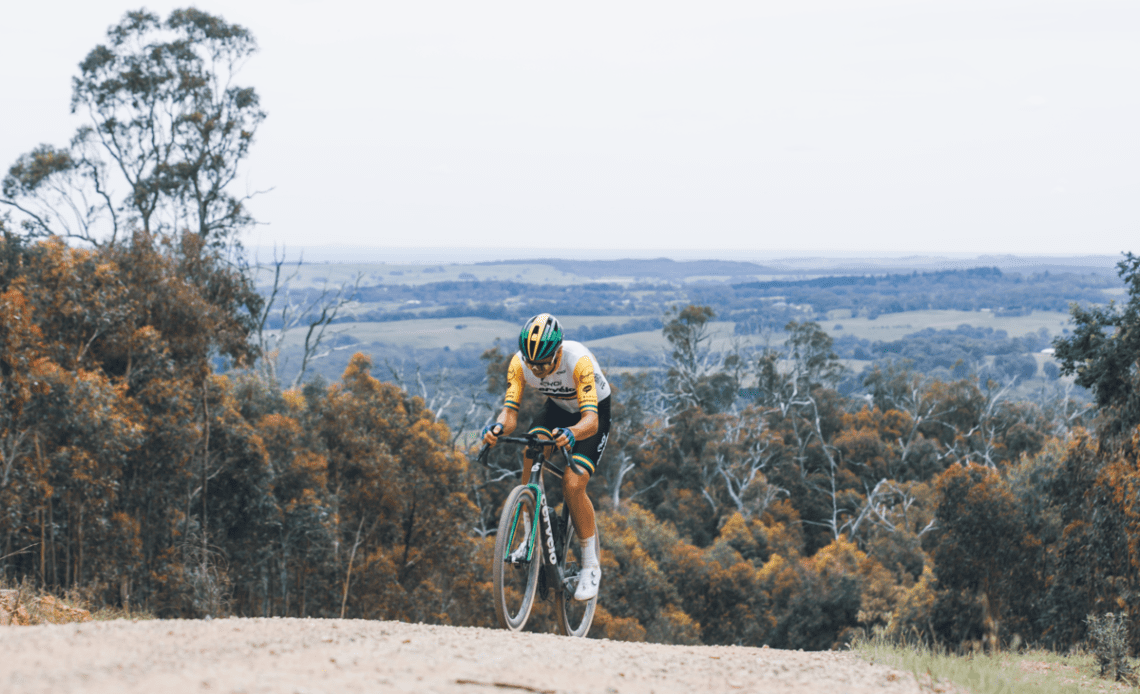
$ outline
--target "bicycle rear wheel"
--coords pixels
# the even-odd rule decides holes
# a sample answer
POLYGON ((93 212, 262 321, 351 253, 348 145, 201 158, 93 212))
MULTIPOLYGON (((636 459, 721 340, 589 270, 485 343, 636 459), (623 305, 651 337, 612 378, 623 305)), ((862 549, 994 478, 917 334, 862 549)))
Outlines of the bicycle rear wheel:
POLYGON ((529 531, 533 545, 528 561, 525 556, 519 559, 518 554, 526 554, 525 540, 527 533, 523 528, 523 510, 532 524, 536 517, 534 492, 526 486, 518 486, 509 495, 502 510, 496 536, 493 561, 493 584, 496 615, 501 627, 514 631, 520 631, 525 626, 533 606, 541 560, 541 551, 534 528, 529 531))
MULTIPOLYGON (((582 565, 581 558, 581 548, 572 519, 567 515, 560 553, 562 560, 565 580, 562 589, 557 595, 556 615, 560 632, 566 636, 585 637, 590 629, 597 605, 597 596, 588 601, 582 602, 573 600, 573 594, 577 584, 578 575, 582 565)), ((597 545, 600 557, 601 545, 600 530, 595 522, 595 532, 597 536, 597 545)))

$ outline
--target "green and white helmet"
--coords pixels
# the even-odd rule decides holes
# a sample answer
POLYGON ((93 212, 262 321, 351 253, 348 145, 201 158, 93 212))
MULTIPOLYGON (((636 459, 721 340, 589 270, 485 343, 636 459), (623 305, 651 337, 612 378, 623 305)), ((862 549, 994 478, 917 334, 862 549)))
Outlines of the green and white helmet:
POLYGON ((562 345, 563 335, 560 324, 551 314, 543 313, 537 315, 525 322, 519 337, 519 349, 524 361, 530 364, 543 361, 553 356, 562 345))

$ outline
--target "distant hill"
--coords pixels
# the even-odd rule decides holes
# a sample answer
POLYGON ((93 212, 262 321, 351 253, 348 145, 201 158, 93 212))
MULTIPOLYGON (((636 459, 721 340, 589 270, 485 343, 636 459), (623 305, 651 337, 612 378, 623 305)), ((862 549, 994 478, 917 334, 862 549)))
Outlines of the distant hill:
POLYGON ((1060 274, 1093 274, 1116 277, 1117 256, 1080 256, 1064 257, 1007 255, 958 258, 916 256, 908 258, 781 258, 762 264, 747 261, 707 260, 675 260, 664 257, 649 259, 587 260, 559 258, 512 259, 473 263, 486 266, 521 265, 546 265, 562 272, 592 278, 608 278, 629 277, 641 279, 656 278, 668 281, 678 281, 692 277, 739 278, 757 276, 796 278, 827 276, 884 275, 916 272, 925 273, 968 270, 982 266, 1025 276, 1043 273, 1060 274))
POLYGON ((1026 276, 1044 273, 1058 274, 1069 273, 1082 275, 1093 274, 1115 277, 1120 256, 1047 256, 981 255, 974 257, 917 256, 902 258, 841 258, 815 257, 774 259, 769 263, 767 272, 774 275, 787 274, 799 274, 817 276, 858 275, 876 275, 918 272, 932 272, 973 269, 979 267, 996 267, 1003 272, 1026 276))
POLYGON ((478 263, 480 265, 547 265, 561 271, 594 278, 624 277, 653 278, 675 281, 694 276, 740 277, 775 273, 772 268, 750 262, 711 260, 677 261, 663 257, 652 259, 587 260, 544 258, 530 260, 512 260, 478 263))

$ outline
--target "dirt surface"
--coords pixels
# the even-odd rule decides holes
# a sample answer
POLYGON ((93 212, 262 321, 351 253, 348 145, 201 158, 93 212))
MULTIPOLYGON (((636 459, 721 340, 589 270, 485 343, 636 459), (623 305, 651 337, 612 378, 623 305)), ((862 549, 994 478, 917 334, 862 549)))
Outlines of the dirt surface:
POLYGON ((549 634, 514 634, 500 630, 347 620, 223 619, 210 621, 124 621, 0 628, 0 692, 166 692, 278 692, 304 694, 344 692, 439 692, 477 694, 520 692, 599 693, 745 692, 855 694, 864 692, 908 694, 921 691, 913 676, 859 660, 849 653, 786 651, 740 647, 697 647, 570 639, 549 634))

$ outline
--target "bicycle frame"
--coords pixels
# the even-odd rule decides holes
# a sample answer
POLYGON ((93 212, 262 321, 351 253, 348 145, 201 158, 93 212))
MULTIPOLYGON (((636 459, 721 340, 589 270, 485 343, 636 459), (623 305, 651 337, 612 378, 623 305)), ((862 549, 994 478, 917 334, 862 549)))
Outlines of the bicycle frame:
MULTIPOLYGON (((562 562, 559 561, 555 528, 550 517, 550 510, 545 489, 543 471, 549 472, 561 480, 565 468, 559 468, 546 458, 545 448, 555 446, 554 442, 547 439, 540 438, 535 434, 528 434, 524 437, 498 437, 501 442, 527 445, 526 453, 533 461, 531 468, 532 481, 526 485, 534 493, 537 506, 527 547, 526 562, 532 560, 536 539, 545 535, 545 555, 541 551, 543 562, 554 570, 556 575, 555 590, 562 591, 568 589, 568 583, 573 578, 566 578, 562 562), (546 532, 540 535, 540 520, 546 532)), ((512 519, 508 545, 513 544, 514 535, 518 528, 521 510, 516 510, 515 515, 512 519)), ((484 463, 489 447, 485 445, 478 458, 479 462, 484 463)), ((570 462, 570 455, 566 450, 562 450, 568 466, 570 462)), ((568 515, 568 505, 563 510, 564 515, 568 515)))

